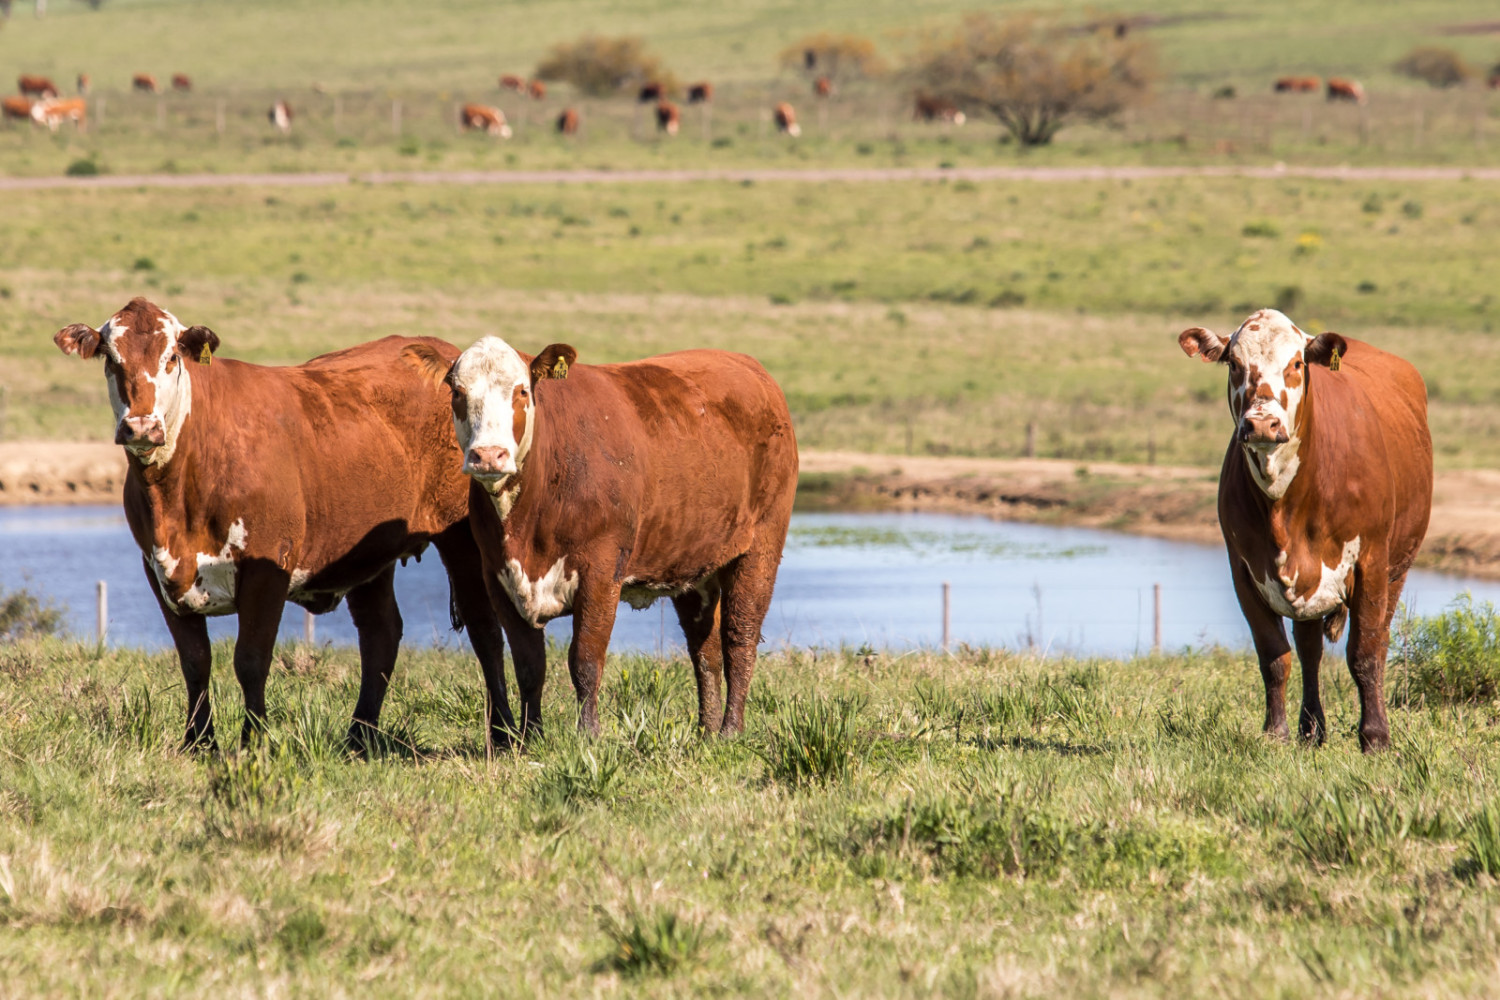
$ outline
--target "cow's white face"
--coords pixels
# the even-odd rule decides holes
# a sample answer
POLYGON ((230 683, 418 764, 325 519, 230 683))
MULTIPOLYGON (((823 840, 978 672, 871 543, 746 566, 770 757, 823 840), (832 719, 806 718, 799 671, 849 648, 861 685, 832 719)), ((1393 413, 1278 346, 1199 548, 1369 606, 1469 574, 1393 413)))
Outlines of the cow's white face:
POLYGON ((501 491, 509 479, 518 473, 531 446, 534 411, 531 374, 523 357, 498 337, 484 337, 461 354, 447 377, 453 393, 452 407, 456 438, 464 458, 463 470, 492 494, 501 491))
POLYGON ((1302 412, 1307 390, 1307 364, 1312 363, 1327 365, 1348 347, 1336 333, 1310 337, 1279 311, 1264 308, 1246 319, 1227 342, 1202 327, 1183 331, 1178 342, 1189 356, 1201 354, 1204 360, 1225 363, 1229 370, 1228 392, 1229 406, 1236 423, 1236 440, 1241 444, 1256 482, 1273 498, 1282 496, 1299 466, 1298 451, 1303 433, 1302 412))
POLYGON ((145 465, 164 465, 174 455, 180 433, 192 406, 192 384, 185 367, 191 360, 206 363, 219 342, 217 336, 204 327, 185 328, 175 316, 139 297, 108 319, 97 331, 78 323, 59 332, 53 339, 62 351, 88 358, 98 354, 104 358, 107 387, 116 422, 115 440, 145 465))

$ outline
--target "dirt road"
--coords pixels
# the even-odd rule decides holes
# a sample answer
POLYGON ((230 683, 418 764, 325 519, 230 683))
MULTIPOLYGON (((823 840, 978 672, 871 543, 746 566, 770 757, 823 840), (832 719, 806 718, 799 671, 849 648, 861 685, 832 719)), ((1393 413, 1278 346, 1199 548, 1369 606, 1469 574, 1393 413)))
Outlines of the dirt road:
MULTIPOLYGON (((1035 459, 980 459, 805 451, 801 456, 802 485, 798 502, 806 509, 924 510, 981 514, 999 519, 1098 527, 1182 540, 1219 544, 1215 508, 1217 469, 1035 459)), ((0 505, 118 503, 126 468, 123 450, 110 444, 0 442, 0 505)), ((1458 470, 1438 473, 1431 525, 1420 562, 1424 567, 1500 579, 1500 470, 1458 470)))
POLYGON ((243 187, 301 187, 352 184, 445 184, 472 185, 685 183, 690 182, 874 182, 950 180, 1063 182, 1155 179, 1181 177, 1281 178, 1414 181, 1451 180, 1500 181, 1500 168, 1415 166, 1273 166, 1130 166, 786 169, 470 171, 345 173, 341 172, 242 174, 163 174, 84 177, 0 177, 0 190, 243 187))

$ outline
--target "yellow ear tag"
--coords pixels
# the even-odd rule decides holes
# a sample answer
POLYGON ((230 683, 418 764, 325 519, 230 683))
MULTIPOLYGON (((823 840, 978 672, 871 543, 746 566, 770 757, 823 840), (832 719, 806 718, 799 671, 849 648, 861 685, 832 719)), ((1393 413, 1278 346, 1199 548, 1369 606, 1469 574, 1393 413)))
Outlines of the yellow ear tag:
POLYGON ((569 368, 569 362, 564 358, 558 358, 555 362, 551 372, 551 377, 557 379, 565 379, 569 368))
POLYGON ((198 360, 200 364, 207 365, 211 364, 212 356, 209 345, 205 343, 202 348, 198 360))
POLYGON ((1338 351, 1334 350, 1331 355, 1329 367, 1331 371, 1336 372, 1340 370, 1341 364, 1341 358, 1338 351))

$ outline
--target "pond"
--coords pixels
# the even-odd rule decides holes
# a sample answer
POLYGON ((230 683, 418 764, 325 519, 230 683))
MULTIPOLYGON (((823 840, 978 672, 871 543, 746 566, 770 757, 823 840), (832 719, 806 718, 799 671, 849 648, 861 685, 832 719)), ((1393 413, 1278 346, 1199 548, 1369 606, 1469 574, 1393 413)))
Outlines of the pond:
MULTIPOLYGON (((1153 629, 1153 585, 1161 585, 1163 645, 1169 649, 1218 643, 1235 649, 1249 646, 1249 633, 1235 603, 1223 548, 1091 530, 999 522, 977 517, 920 513, 796 514, 763 635, 769 646, 908 648, 941 643, 943 582, 951 584, 951 641, 1092 655, 1127 656, 1150 649, 1153 629)), ((64 609, 67 631, 83 638, 95 634, 95 581, 107 581, 111 645, 167 649, 171 643, 119 507, 17 507, 0 509, 0 588, 27 588, 64 609)), ((397 571, 396 584, 408 644, 467 646, 448 626, 448 581, 434 550, 397 571)), ((641 610, 620 607, 612 648, 672 652, 683 646, 669 602, 641 610)), ((1406 605, 1416 614, 1434 614, 1463 592, 1500 604, 1500 583, 1414 571, 1405 590, 1406 605)), ((356 633, 343 606, 315 620, 317 641, 353 645, 356 633)), ((281 626, 283 640, 301 638, 305 612, 289 604, 281 626)), ((214 638, 234 636, 235 617, 210 619, 214 638)), ((569 618, 548 625, 548 635, 564 641, 571 631, 569 618)))

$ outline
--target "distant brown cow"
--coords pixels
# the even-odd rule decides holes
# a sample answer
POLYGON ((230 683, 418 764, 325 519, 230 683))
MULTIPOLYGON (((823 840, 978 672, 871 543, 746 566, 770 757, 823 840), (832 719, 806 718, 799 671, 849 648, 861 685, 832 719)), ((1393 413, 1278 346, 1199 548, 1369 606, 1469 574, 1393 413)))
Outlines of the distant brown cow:
POLYGON ((77 92, 80 95, 86 96, 89 92, 91 83, 89 74, 85 73, 78 73, 76 79, 77 92))
POLYGON ((1496 71, 1489 76, 1487 82, 1488 89, 1500 89, 1500 71, 1496 71))
POLYGON ((205 618, 238 613, 239 629, 232 662, 244 694, 246 737, 265 723, 265 687, 285 602, 319 613, 333 611, 345 598, 359 637, 362 678, 348 738, 357 750, 376 727, 401 638, 402 623, 392 587, 395 564, 435 546, 449 574, 452 624, 467 627, 491 696, 490 733, 503 746, 514 726, 505 704, 502 634, 486 594, 467 516, 468 487, 453 434, 449 396, 401 353, 412 346, 455 360, 459 350, 439 339, 393 337, 331 353, 297 366, 270 367, 214 358, 220 338, 205 326, 184 327, 175 316, 137 297, 96 330, 84 324, 69 325, 53 337, 62 352, 100 360, 128 468, 123 494, 126 519, 143 556, 144 572, 175 644, 186 683, 188 718, 184 744, 195 749, 215 742, 208 688, 213 655, 205 618))
POLYGON ((712 83, 705 81, 692 85, 689 89, 687 100, 689 104, 703 104, 712 102, 714 89, 712 83))
POLYGON ((527 86, 527 92, 529 97, 534 100, 544 100, 547 94, 547 88, 544 82, 539 80, 531 80, 527 86))
POLYGON ((466 104, 461 108, 460 121, 463 130, 479 130, 508 139, 513 135, 502 111, 496 107, 473 104, 466 104))
POLYGON ((1425 385, 1417 370, 1402 359, 1336 333, 1308 336, 1279 311, 1264 309, 1250 316, 1227 341, 1202 327, 1185 330, 1177 338, 1184 353, 1227 365, 1229 406, 1236 425, 1223 462, 1217 509, 1238 601, 1252 633, 1266 692, 1265 732, 1284 738, 1287 734, 1284 700, 1292 656, 1281 619, 1290 617, 1304 685, 1299 727, 1301 738, 1322 743, 1328 733, 1319 693, 1318 670, 1325 638, 1332 641, 1349 625, 1347 660, 1361 699, 1360 745, 1367 752, 1389 745, 1383 689, 1389 632, 1404 582, 1428 527, 1433 485, 1433 454, 1427 422, 1425 385))
POLYGON ((1321 78, 1314 76, 1306 77, 1282 77, 1275 80, 1274 91, 1278 93, 1316 93, 1322 86, 1321 78))
POLYGON ((50 79, 43 76, 23 74, 18 77, 18 88, 22 96, 29 96, 39 98, 52 98, 58 96, 59 91, 50 79))
POLYGON ((519 93, 525 92, 526 80, 522 77, 508 74, 500 77, 499 82, 500 89, 505 90, 510 90, 519 93))
POLYGON ((655 110, 655 114, 658 130, 666 133, 671 136, 677 135, 680 127, 680 111, 676 105, 668 101, 660 101, 655 110))
POLYGON ((966 120, 965 114, 951 101, 945 98, 917 94, 914 101, 913 120, 927 122, 941 121, 963 126, 966 120))
POLYGON ((646 82, 640 89, 637 96, 638 103, 642 104, 661 101, 663 97, 663 90, 661 84, 654 82, 646 82))
POLYGON ((268 120, 284 135, 289 133, 293 117, 293 112, 289 104, 283 100, 277 100, 268 111, 268 120))
POLYGON ((76 97, 47 99, 35 102, 31 109, 31 116, 34 122, 48 126, 50 130, 55 132, 64 121, 72 121, 79 130, 86 128, 87 107, 85 99, 76 97))
POLYGON ((157 80, 154 75, 142 73, 138 73, 133 76, 132 83, 133 90, 155 94, 160 92, 160 88, 157 80))
POLYGON ((174 91, 183 92, 190 92, 192 89, 192 83, 189 75, 178 73, 172 76, 171 82, 171 86, 174 91))
POLYGON ((22 96, 8 96, 0 100, 0 112, 6 120, 31 120, 31 114, 33 102, 30 98, 22 96))
POLYGON ((813 92, 816 97, 825 98, 829 97, 833 92, 833 84, 830 78, 826 76, 820 76, 815 79, 813 87, 813 92))
POLYGON ((763 367, 746 355, 710 350, 684 351, 621 364, 578 365, 573 347, 553 343, 533 359, 497 338, 486 336, 452 363, 418 347, 409 352, 428 363, 434 380, 451 386, 454 430, 471 480, 470 515, 490 597, 511 642, 525 730, 538 731, 546 655, 543 627, 548 620, 571 614, 574 631, 568 662, 579 704, 578 727, 597 734, 599 682, 620 601, 639 608, 668 597, 674 603, 697 679, 700 728, 709 733, 738 733, 796 493, 798 458, 792 421, 783 392, 763 367), (721 674, 728 692, 721 702, 721 674))
POLYGON ((566 135, 573 135, 577 133, 580 125, 580 116, 577 110, 570 108, 566 108, 561 112, 556 120, 555 126, 558 133, 566 135))
POLYGON ((778 132, 798 138, 802 132, 797 122, 794 108, 786 102, 781 102, 776 104, 773 110, 774 118, 778 132))
POLYGON ((1326 91, 1326 100, 1331 101, 1348 101, 1363 105, 1366 100, 1365 92, 1361 85, 1356 81, 1333 78, 1327 80, 1326 91))

